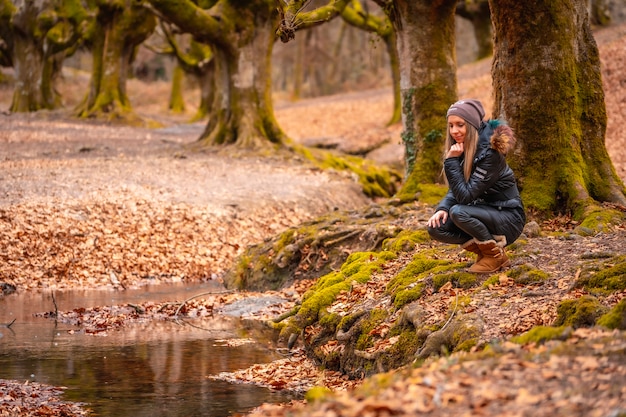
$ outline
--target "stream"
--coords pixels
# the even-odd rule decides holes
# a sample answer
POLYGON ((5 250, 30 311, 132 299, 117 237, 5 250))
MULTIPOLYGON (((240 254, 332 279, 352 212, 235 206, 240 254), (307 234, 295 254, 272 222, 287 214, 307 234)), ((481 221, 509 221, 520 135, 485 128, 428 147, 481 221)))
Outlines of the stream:
MULTIPOLYGON (((207 416, 216 417, 244 413, 265 402, 286 402, 296 395, 243 384, 233 384, 207 378, 213 375, 279 359, 280 355, 273 349, 272 335, 233 316, 218 316, 194 322, 194 326, 182 325, 172 321, 155 321, 131 325, 120 330, 108 331, 106 336, 86 335, 73 326, 34 316, 34 314, 55 310, 51 292, 41 292, 0 296, 0 323, 16 322, 9 328, 0 327, 0 379, 38 382, 67 388, 62 399, 83 403, 96 416, 165 416, 180 417, 207 416), (254 342, 235 347, 226 345, 225 339, 253 338, 254 342)), ((59 291, 54 294, 59 311, 127 303, 180 301, 215 288, 216 284, 207 283, 190 285, 178 284, 151 286, 121 292, 106 290, 59 291)))

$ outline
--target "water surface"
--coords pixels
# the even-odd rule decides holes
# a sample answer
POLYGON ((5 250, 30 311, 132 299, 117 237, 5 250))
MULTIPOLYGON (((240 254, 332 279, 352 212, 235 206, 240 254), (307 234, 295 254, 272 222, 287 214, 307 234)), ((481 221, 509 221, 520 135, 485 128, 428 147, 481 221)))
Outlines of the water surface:
MULTIPOLYGON (((84 335, 78 328, 32 315, 55 310, 51 292, 41 292, 0 297, 0 323, 16 322, 9 328, 0 327, 0 378, 22 381, 32 381, 66 387, 65 399, 84 403, 99 416, 190 416, 228 416, 234 413, 244 413, 264 402, 288 402, 292 395, 249 385, 238 385, 212 380, 208 376, 244 368, 280 358, 273 347, 272 336, 260 326, 253 326, 234 317, 217 316, 192 323, 196 326, 182 325, 169 321, 156 321, 136 324, 120 330, 108 331, 106 336, 84 335), (254 342, 230 347, 225 340, 253 338, 254 342)), ((212 284, 182 285, 162 285, 120 292, 99 290, 55 292, 55 298, 59 310, 150 301, 180 301, 212 289, 212 284)))

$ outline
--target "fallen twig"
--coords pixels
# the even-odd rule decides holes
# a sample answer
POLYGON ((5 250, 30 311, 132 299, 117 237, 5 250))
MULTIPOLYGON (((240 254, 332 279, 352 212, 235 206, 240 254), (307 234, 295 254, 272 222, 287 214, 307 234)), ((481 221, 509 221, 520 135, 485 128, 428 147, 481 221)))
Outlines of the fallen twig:
POLYGON ((56 323, 58 316, 58 307, 55 296, 54 292, 52 292, 52 299, 55 310, 54 314, 55 320, 56 323))
POLYGON ((440 330, 443 331, 450 322, 454 316, 458 306, 458 292, 456 292, 455 295, 456 300, 455 301, 455 306, 450 316, 444 325, 440 330))
POLYGON ((4 323, 0 324, 0 327, 10 328, 13 325, 16 320, 17 319, 13 319, 10 323, 4 323))
POLYGON ((182 302, 181 303, 174 314, 174 318, 176 319, 180 311, 185 304, 190 301, 198 297, 206 295, 225 294, 229 293, 233 293, 236 291, 230 290, 228 291, 223 291, 217 292, 211 291, 198 294, 191 297, 190 297, 182 302))
POLYGON ((274 323, 279 323, 289 317, 293 316, 297 314, 301 306, 302 305, 296 305, 290 310, 278 316, 271 320, 274 323))

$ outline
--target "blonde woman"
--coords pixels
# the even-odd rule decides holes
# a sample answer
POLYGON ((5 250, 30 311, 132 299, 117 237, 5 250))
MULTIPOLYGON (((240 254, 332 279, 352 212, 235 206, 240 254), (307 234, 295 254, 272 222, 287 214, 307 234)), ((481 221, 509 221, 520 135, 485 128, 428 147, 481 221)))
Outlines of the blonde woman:
POLYGON ((499 119, 484 121, 485 112, 481 102, 472 98, 455 102, 447 112, 447 136, 444 157, 444 171, 449 190, 428 221, 428 232, 433 239, 447 243, 460 244, 462 248, 477 254, 477 260, 468 271, 476 273, 492 273, 509 266, 510 262, 504 249, 521 235, 526 219, 524 209, 513 172, 506 162, 506 154, 515 147, 515 139, 512 129, 503 121, 499 119))

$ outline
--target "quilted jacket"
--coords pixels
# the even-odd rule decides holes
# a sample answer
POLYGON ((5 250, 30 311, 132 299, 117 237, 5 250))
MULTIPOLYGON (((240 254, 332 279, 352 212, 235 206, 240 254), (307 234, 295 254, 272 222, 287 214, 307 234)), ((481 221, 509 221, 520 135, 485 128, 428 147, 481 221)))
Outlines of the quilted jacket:
POLYGON ((477 148, 473 162, 473 167, 470 179, 466 182, 463 172, 464 154, 458 157, 447 158, 444 162, 444 170, 449 186, 449 191, 439 204, 436 211, 442 210, 448 211, 455 204, 474 205, 485 204, 501 208, 524 208, 522 203, 513 172, 506 162, 505 156, 515 145, 515 139, 512 129, 506 124, 499 120, 490 120, 481 124, 477 148))

